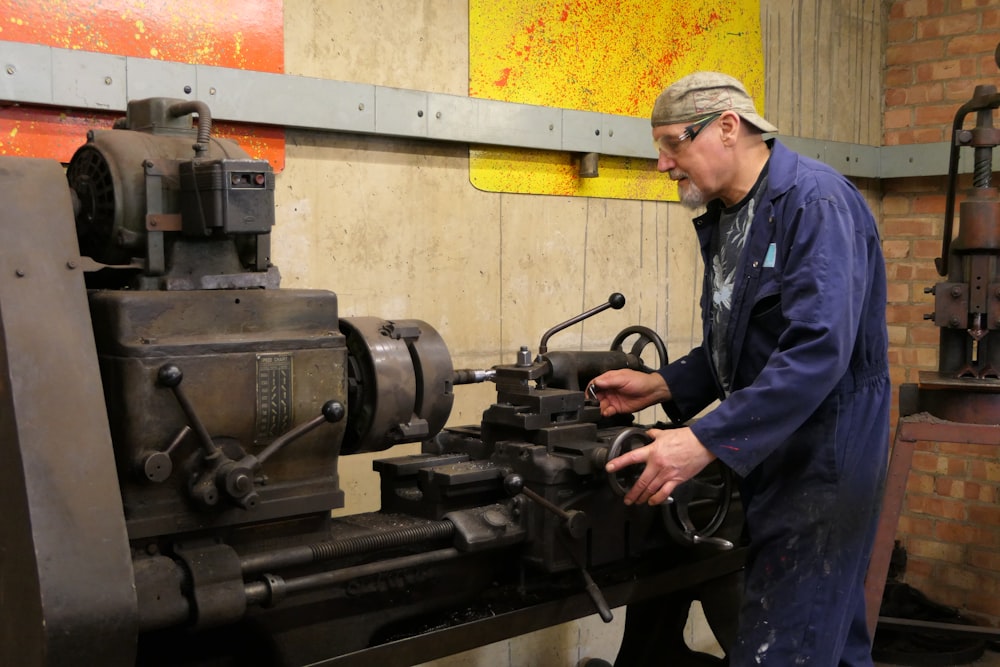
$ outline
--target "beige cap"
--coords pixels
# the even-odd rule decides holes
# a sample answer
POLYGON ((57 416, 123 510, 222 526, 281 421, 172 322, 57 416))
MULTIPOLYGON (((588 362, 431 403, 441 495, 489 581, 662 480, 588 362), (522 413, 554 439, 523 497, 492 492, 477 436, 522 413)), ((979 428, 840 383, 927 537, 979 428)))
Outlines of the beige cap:
POLYGON ((664 125, 694 121, 709 114, 729 110, 736 112, 740 117, 765 132, 778 132, 777 128, 757 113, 753 101, 740 81, 731 76, 716 72, 696 72, 680 79, 664 90, 657 98, 651 116, 651 122, 654 127, 664 125))

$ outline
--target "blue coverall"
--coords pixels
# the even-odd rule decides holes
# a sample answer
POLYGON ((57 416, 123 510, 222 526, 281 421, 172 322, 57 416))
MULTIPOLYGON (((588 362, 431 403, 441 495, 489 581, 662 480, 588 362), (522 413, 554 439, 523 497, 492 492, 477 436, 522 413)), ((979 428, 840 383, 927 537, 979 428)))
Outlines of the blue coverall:
MULTIPOLYGON (((756 207, 734 286, 731 321, 725 335, 731 352, 733 373, 730 395, 725 396, 710 357, 710 286, 706 276, 701 303, 705 344, 659 370, 673 396, 663 407, 672 418, 689 419, 719 398, 723 402, 691 426, 699 440, 738 475, 749 537, 746 589, 740 613, 738 638, 729 655, 731 666, 871 665, 863 583, 874 538, 887 460, 891 386, 888 373, 885 269, 876 223, 860 192, 832 168, 797 154, 773 140, 765 195, 756 207)), ((715 201, 694 221, 706 265, 721 202, 715 201)))

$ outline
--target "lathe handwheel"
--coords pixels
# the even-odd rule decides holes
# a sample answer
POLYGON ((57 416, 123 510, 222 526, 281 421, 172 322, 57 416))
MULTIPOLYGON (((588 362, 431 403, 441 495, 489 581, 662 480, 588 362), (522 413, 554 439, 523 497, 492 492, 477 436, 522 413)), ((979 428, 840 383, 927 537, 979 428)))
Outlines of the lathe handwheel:
POLYGON ((668 364, 668 354, 662 338, 654 331, 646 326, 634 325, 624 329, 616 335, 611 345, 611 351, 624 351, 623 345, 628 338, 633 335, 637 336, 629 353, 638 359, 641 365, 640 371, 651 372, 656 369, 646 366, 641 357, 642 352, 651 344, 657 353, 658 369, 668 364))
MULTIPOLYGON (((613 459, 636 448, 648 445, 652 441, 643 428, 630 427, 623 430, 618 434, 608 450, 608 461, 613 459)), ((611 489, 616 495, 624 497, 632 487, 644 469, 645 465, 632 465, 608 475, 608 482, 611 489)))
POLYGON ((728 513, 731 502, 733 489, 733 474, 727 466, 717 464, 698 476, 677 486, 671 495, 672 501, 662 506, 663 518, 668 534, 680 544, 691 545, 706 543, 712 543, 722 548, 732 548, 732 543, 712 536, 721 527, 728 513), (715 509, 706 522, 705 517, 714 503, 715 509))

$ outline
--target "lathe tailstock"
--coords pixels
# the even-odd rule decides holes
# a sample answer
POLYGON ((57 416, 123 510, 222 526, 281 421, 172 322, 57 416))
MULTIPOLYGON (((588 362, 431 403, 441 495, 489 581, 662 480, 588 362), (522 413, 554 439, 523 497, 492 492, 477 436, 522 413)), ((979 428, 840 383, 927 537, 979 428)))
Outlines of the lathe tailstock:
POLYGON ((0 665, 198 666, 411 665, 597 612, 608 621, 615 607, 692 589, 740 570, 742 515, 729 473, 716 467, 679 489, 671 506, 626 508, 619 498, 634 477, 604 474, 607 458, 645 442, 644 430, 629 419, 606 421, 583 390, 591 378, 610 368, 642 368, 646 347, 667 355, 655 332, 630 326, 603 352, 549 352, 547 338, 557 330, 625 302, 621 295, 545 333, 536 356, 523 347, 511 364, 480 370, 456 370, 441 335, 425 321, 341 318, 333 291, 283 289, 270 257, 275 177, 266 161, 251 159, 236 143, 211 137, 211 111, 201 102, 152 98, 132 103, 116 129, 90 132, 66 169, 54 161, 0 156, 0 499, 7 515, 0 525, 0 665), (422 454, 380 458, 381 511, 333 518, 330 511, 345 506, 337 468, 341 456, 420 442, 422 454), (494 381, 498 396, 477 425, 446 428, 456 385, 494 381))

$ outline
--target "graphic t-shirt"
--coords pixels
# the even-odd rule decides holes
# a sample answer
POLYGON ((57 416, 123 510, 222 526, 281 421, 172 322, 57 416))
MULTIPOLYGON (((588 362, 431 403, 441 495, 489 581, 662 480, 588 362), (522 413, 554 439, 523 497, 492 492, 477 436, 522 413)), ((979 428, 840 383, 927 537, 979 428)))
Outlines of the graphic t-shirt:
POLYGON ((757 203, 766 190, 767 170, 766 165, 760 175, 757 182, 745 198, 733 206, 722 210, 712 241, 711 252, 712 261, 710 282, 712 293, 712 308, 711 345, 712 357, 721 383, 727 395, 730 391, 732 377, 731 358, 727 333, 732 309, 732 296, 737 272, 757 203))

